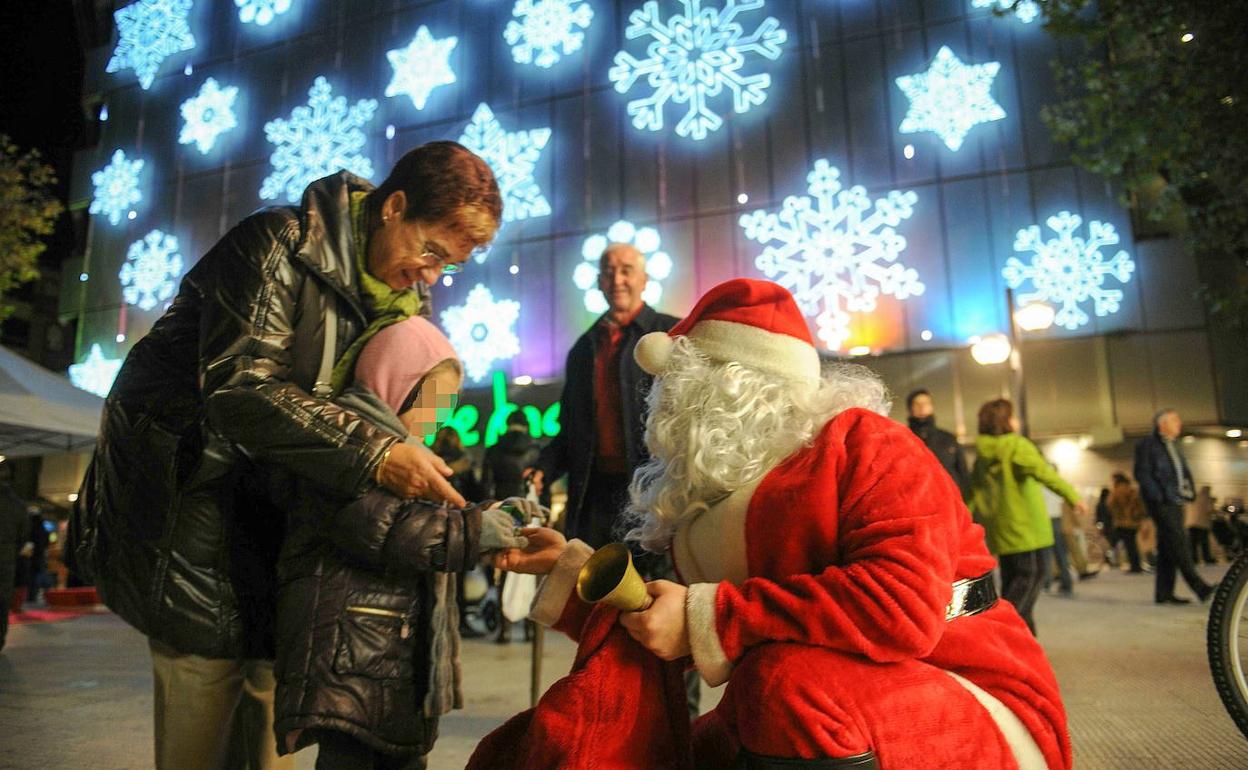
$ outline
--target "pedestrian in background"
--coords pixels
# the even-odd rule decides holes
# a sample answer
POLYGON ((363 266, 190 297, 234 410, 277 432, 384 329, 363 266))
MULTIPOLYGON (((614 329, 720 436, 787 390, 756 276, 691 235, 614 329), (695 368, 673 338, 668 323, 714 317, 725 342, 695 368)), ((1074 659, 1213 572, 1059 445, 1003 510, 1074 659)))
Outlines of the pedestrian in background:
POLYGON ((1202 602, 1212 594, 1214 588, 1203 580, 1196 570, 1184 530, 1184 507, 1197 496, 1189 467, 1178 443, 1182 428, 1181 416, 1173 409, 1164 409, 1155 414, 1153 434, 1137 442, 1135 450, 1135 473, 1145 505, 1157 531, 1157 558, 1154 598, 1156 604, 1187 604, 1191 601, 1174 595, 1176 571, 1180 572, 1191 589, 1202 602))
MULTIPOLYGON (((485 497, 500 500, 513 497, 525 497, 528 493, 524 472, 535 464, 541 449, 530 434, 528 419, 518 408, 507 416, 506 430, 495 445, 486 450, 482 470, 482 487, 485 497)), ((510 642, 510 621, 500 616, 497 642, 503 645, 510 642)), ((500 598, 508 576, 506 572, 500 571, 496 581, 500 598)), ((495 582, 493 567, 487 565, 486 570, 491 583, 495 582)), ((524 628, 526 641, 532 633, 526 619, 524 628)))
POLYGON ((4 646, 6 641, 10 611, 14 593, 18 559, 21 554, 33 552, 33 544, 27 541, 28 524, 25 504, 6 481, 0 485, 0 651, 4 646))
POLYGON ((1216 501, 1211 492, 1211 486, 1201 486, 1194 500, 1185 507, 1185 522, 1191 547, 1191 555, 1194 563, 1200 563, 1202 556, 1205 563, 1211 565, 1216 563, 1211 550, 1210 539, 1210 532, 1212 525, 1212 512, 1216 501))
POLYGON ((1064 526, 1064 508, 1066 501, 1062 496, 1043 486, 1040 491, 1043 498, 1053 535, 1053 546, 1051 550, 1051 567, 1046 569, 1045 590, 1049 590, 1049 585, 1054 576, 1058 581, 1060 595, 1067 597, 1073 596, 1073 583, 1070 554, 1064 526))
POLYGON ((963 451, 954 433, 936 427, 934 403, 931 393, 925 389, 916 389, 907 396, 908 426, 936 456, 946 471, 956 483, 964 499, 968 496, 969 474, 963 451))
POLYGON ((1138 540, 1140 525, 1146 520, 1147 516, 1142 499, 1128 477, 1119 471, 1112 476, 1112 490, 1107 503, 1113 523, 1114 542, 1123 544, 1126 549, 1131 573, 1143 573, 1138 540))
POLYGON ((983 404, 978 415, 977 457, 971 473, 971 508, 985 527, 987 543, 999 560, 1003 597, 1012 603, 1034 634, 1035 626, 1032 611, 1043 585, 1047 560, 1045 552, 1055 544, 1053 530, 1041 491, 1044 486, 1057 493, 1077 510, 1086 511, 1086 505, 1071 485, 1061 479, 1030 440, 1019 434, 1011 402, 1005 399, 997 399, 983 404))

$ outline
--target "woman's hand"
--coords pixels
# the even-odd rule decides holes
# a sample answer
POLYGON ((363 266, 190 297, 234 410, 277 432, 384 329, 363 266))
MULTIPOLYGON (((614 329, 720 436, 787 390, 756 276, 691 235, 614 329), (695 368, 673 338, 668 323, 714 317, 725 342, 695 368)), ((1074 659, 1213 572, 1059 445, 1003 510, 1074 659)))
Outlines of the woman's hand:
POLYGON ((547 575, 562 555, 567 545, 566 538, 556 530, 542 527, 520 529, 520 534, 528 539, 528 546, 523 549, 509 549, 497 552, 492 560, 494 567, 507 571, 538 575, 547 575))
POLYGON ((468 503, 451 485, 446 479, 453 474, 451 468, 440 458, 425 446, 398 442, 391 446, 389 456, 385 458, 378 480, 380 484, 401 497, 426 499, 438 502, 444 501, 451 506, 466 507, 468 503))
POLYGON ((647 591, 655 600, 645 611, 621 613, 619 621, 633 638, 657 656, 665 660, 674 660, 691 654, 686 613, 687 588, 668 580, 658 580, 647 583, 647 591))

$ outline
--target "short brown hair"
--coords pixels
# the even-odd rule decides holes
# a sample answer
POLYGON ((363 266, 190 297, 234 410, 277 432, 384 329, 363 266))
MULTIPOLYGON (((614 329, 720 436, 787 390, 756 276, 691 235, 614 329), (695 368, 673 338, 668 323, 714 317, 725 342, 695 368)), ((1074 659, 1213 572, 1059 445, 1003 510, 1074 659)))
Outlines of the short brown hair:
POLYGON ((978 414, 978 432, 983 435, 1001 435, 1013 432, 1013 428, 1010 421, 1013 415, 1013 407, 1011 401, 1002 398, 990 401, 982 405, 978 414))
POLYGON ((462 145, 451 141, 438 141, 425 144, 407 152, 397 161, 387 177, 369 197, 370 215, 379 212, 382 203, 394 192, 402 190, 406 199, 405 220, 417 219, 427 222, 446 221, 478 245, 489 242, 501 223, 503 207, 501 194, 493 171, 485 161, 462 145))

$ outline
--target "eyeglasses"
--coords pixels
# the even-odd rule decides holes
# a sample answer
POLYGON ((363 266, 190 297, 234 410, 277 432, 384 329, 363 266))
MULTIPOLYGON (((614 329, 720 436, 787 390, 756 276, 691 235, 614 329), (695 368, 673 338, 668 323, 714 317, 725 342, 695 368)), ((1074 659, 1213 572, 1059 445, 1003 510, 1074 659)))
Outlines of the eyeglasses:
POLYGON ((441 248, 427 241, 426 241, 420 256, 426 259, 432 259, 440 266, 443 273, 449 275, 453 275, 462 271, 463 267, 461 264, 450 262, 450 256, 445 253, 441 248))

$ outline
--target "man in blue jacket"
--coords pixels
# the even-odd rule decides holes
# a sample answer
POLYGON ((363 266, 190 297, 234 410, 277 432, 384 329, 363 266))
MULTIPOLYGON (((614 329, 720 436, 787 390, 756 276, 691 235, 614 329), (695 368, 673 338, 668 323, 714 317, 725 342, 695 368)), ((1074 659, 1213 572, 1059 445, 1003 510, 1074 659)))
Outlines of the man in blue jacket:
POLYGON ((1158 554, 1155 575, 1155 602, 1159 604, 1188 604, 1191 600, 1175 597, 1174 592, 1176 566, 1202 603, 1212 594, 1213 588, 1200 577, 1192 560, 1184 529, 1184 504, 1195 498, 1195 487, 1191 473, 1178 442, 1182 427, 1181 418, 1174 409, 1163 409, 1154 417, 1154 432, 1136 445, 1134 472, 1149 514, 1157 526, 1158 554))

